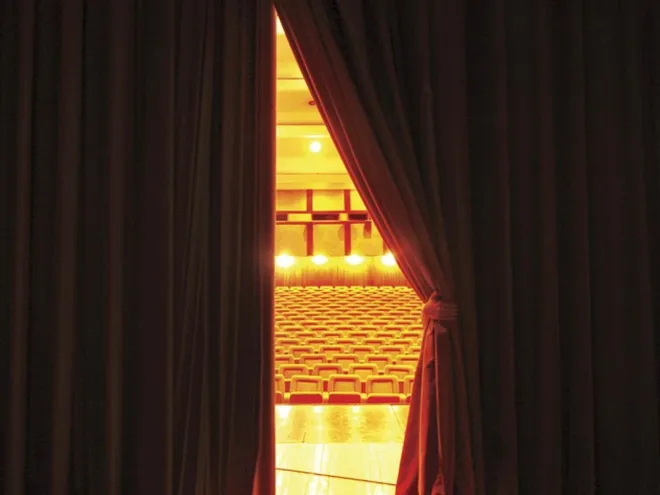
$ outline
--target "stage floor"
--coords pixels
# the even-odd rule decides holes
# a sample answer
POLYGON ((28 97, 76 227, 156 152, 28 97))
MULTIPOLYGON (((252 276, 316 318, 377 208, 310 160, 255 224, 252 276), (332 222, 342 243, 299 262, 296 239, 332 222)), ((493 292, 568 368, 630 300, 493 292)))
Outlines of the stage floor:
POLYGON ((278 405, 276 409, 277 477, 277 495, 394 495, 394 485, 396 481, 402 440, 407 418, 408 406, 375 405, 345 406, 300 406, 278 405))

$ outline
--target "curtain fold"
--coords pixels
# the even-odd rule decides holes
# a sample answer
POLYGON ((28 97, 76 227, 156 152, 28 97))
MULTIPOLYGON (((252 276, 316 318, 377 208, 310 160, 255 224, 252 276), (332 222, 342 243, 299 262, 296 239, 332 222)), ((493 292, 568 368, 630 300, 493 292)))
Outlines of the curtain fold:
POLYGON ((454 441, 455 468, 437 461, 434 468, 446 485, 432 492, 433 477, 422 463, 432 453, 416 451, 416 442, 434 435, 413 402, 400 467, 398 493, 556 494, 561 493, 655 493, 659 485, 657 345, 659 334, 658 190, 660 108, 658 76, 660 9, 656 2, 461 1, 375 2, 345 0, 319 1, 275 0, 276 7, 299 64, 346 166, 383 236, 413 286, 425 301, 434 288, 459 307, 459 322, 431 325, 433 342, 442 327, 451 346, 437 340, 427 360, 428 343, 423 348, 414 390, 420 401, 429 389, 419 390, 427 363, 446 374, 446 385, 435 387, 440 413, 421 406, 441 423, 448 411, 457 413, 453 431, 441 431, 441 443, 454 441), (465 380, 468 406, 461 408, 461 379, 465 380))
POLYGON ((481 493, 480 454, 480 432, 476 332, 471 261, 464 249, 470 245, 469 212, 468 170, 461 167, 467 155, 467 121, 462 112, 466 102, 460 74, 443 79, 442 92, 433 87, 432 66, 447 57, 450 44, 460 41, 460 25, 455 22, 461 11, 454 5, 420 2, 401 5, 387 1, 376 6, 366 2, 294 2, 274 1, 293 50, 346 167, 387 245, 391 248, 405 276, 424 302, 435 289, 445 301, 458 303, 462 317, 459 321, 429 324, 426 328, 403 448, 397 493, 481 493), (437 110, 455 115, 453 123, 437 117, 437 110), (452 373, 439 376, 437 372, 451 362, 452 373), (443 39, 443 45, 436 45, 432 34, 443 39), (429 30, 428 15, 437 23, 429 30), (424 380, 427 373, 440 379, 424 380), (448 399, 435 405, 438 396, 448 399), (442 169, 437 163, 452 162, 442 169))
POLYGON ((272 352, 274 188, 274 25, 272 7, 268 0, 118 1, 114 2, 10 0, 0 6, 0 395, 0 484, 7 495, 47 493, 148 494, 274 493, 272 352))

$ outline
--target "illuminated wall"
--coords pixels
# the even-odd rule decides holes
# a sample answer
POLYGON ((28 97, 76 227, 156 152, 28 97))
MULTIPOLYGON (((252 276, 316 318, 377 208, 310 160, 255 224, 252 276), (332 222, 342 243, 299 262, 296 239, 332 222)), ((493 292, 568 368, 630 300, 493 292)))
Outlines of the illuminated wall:
POLYGON ((370 218, 365 206, 357 191, 349 189, 278 190, 276 196, 277 217, 275 247, 277 255, 276 285, 408 285, 370 218))
POLYGON ((320 254, 327 256, 343 256, 354 254, 365 256, 380 256, 388 252, 382 238, 370 218, 363 202, 356 190, 278 190, 276 197, 277 220, 275 246, 277 254, 287 254, 298 257, 320 254))

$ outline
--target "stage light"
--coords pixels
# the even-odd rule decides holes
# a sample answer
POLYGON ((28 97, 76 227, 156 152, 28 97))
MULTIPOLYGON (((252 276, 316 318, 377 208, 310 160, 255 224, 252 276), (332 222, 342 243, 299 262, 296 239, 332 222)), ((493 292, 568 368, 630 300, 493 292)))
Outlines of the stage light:
POLYGON ((348 264, 353 265, 358 265, 363 262, 364 258, 356 254, 352 254, 348 256, 346 256, 345 260, 348 264))
POLYGON ((317 254, 312 258, 312 262, 317 265, 322 265, 328 262, 328 258, 325 256, 321 254, 317 254))
POLYGON ((284 31, 281 22, 279 18, 276 18, 276 32, 279 36, 280 35, 284 34, 284 31))
POLYGON ((295 263, 295 259, 294 257, 287 254, 282 254, 276 257, 276 265, 281 268, 286 268, 290 267, 295 263))
POLYGON ((392 253, 388 252, 381 257, 381 261, 383 265, 388 266, 395 266, 397 263, 392 253))
POLYGON ((322 146, 320 142, 318 141, 312 141, 309 146, 309 150, 313 153, 319 153, 321 150, 322 146))

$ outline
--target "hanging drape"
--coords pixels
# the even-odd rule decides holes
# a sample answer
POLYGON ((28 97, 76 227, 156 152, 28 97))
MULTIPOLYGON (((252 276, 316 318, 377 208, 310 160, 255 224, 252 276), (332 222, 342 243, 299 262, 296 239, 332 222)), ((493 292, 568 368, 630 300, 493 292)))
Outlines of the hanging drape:
POLYGON ((94 2, 85 0, 10 0, 0 3, 0 469, 0 491, 6 494, 230 494, 273 493, 272 302, 273 295, 274 81, 272 5, 266 0, 179 0, 94 2))
POLYGON ((660 91, 660 4, 652 1, 449 1, 275 0, 281 21, 322 115, 354 181, 387 244, 392 247, 404 272, 424 300, 436 288, 445 302, 458 304, 459 322, 436 320, 426 335, 415 385, 421 409, 413 399, 399 474, 398 493, 558 494, 563 493, 656 493, 659 485, 657 350, 660 292, 659 245, 660 91), (442 386, 428 390, 423 374, 436 375, 442 386), (425 398, 431 392, 441 402, 436 410, 425 398), (439 424, 441 452, 432 443, 439 424), (429 441, 430 447, 419 449, 419 441, 429 441))
MULTIPOLYGON (((480 448, 478 426, 470 435, 468 424, 479 425, 478 384, 471 262, 466 249, 469 244, 469 209, 462 209, 468 170, 460 167, 465 157, 466 129, 457 123, 438 119, 433 105, 454 107, 461 104, 450 92, 432 93, 430 42, 429 33, 418 24, 428 13, 428 2, 370 4, 366 2, 300 2, 283 0, 274 2, 295 54, 346 166, 387 245, 392 249, 404 274, 422 299, 426 300, 435 288, 448 304, 458 301, 462 317, 460 327, 458 321, 427 319, 402 454, 397 493, 454 493, 454 485, 463 493, 474 493, 480 477, 473 451, 480 448), (451 231, 460 245, 449 246, 446 231, 451 231), (441 170, 435 163, 453 161, 441 170), (462 266, 455 274, 455 264, 462 266)), ((438 37, 445 27, 444 23, 434 28, 438 37)), ((442 32, 442 36, 457 36, 456 32, 442 32)))

